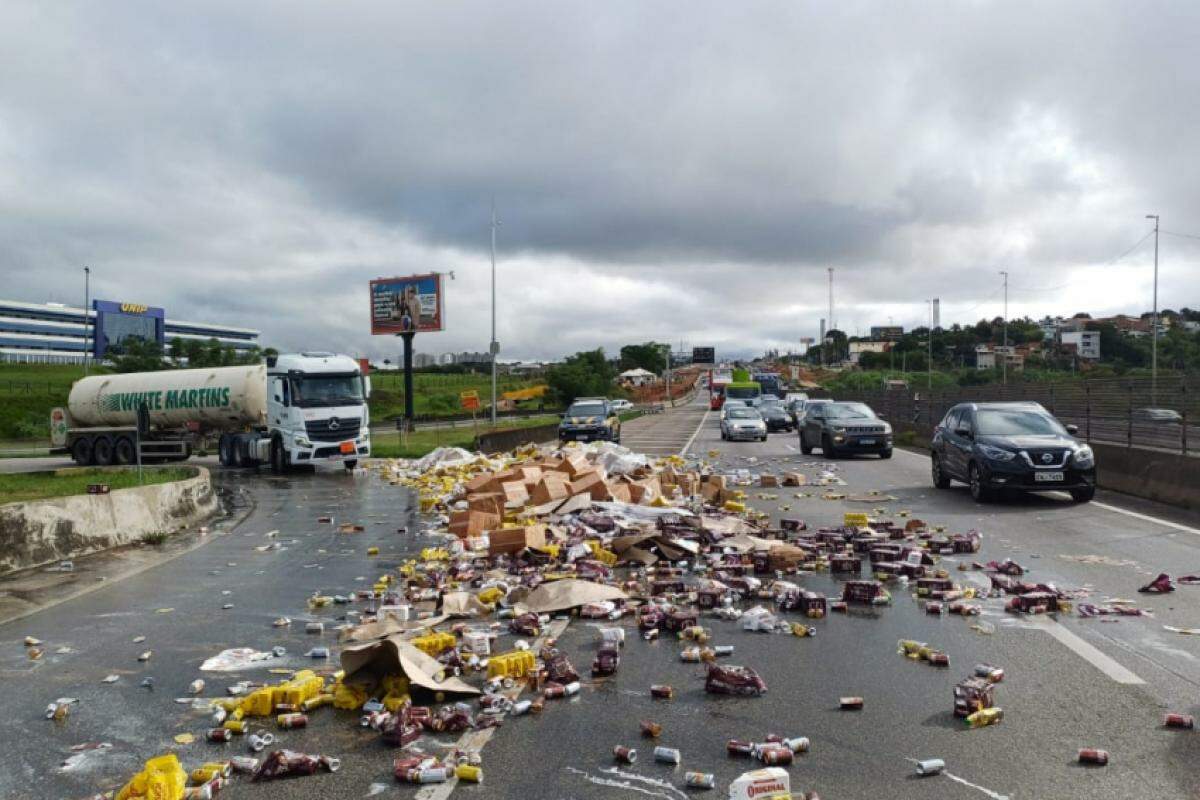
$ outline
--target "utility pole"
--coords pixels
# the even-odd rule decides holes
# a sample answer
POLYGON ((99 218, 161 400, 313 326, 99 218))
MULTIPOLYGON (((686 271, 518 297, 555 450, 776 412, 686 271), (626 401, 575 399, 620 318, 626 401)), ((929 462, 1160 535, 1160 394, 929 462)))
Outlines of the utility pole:
POLYGON ((933 326, 933 299, 927 301, 929 305, 928 351, 927 356, 927 388, 931 393, 932 383, 932 348, 933 326))
POLYGON ((1004 351, 1002 355, 1002 384, 1006 385, 1007 381, 1007 359, 1008 337, 1008 278, 1009 274, 1006 270, 999 273, 1004 277, 1004 323, 1003 328, 1004 332, 1003 337, 1004 347, 1004 351))
POLYGON ((85 302, 83 312, 84 322, 85 346, 83 356, 83 363, 85 376, 89 374, 89 348, 90 338, 89 312, 88 308, 90 303, 90 267, 84 266, 85 278, 85 302))
MULTIPOLYGON (((666 389, 666 395, 665 399, 667 402, 671 402, 671 349, 669 343, 666 346, 666 350, 665 354, 666 358, 666 371, 665 375, 666 389)), ((673 407, 673 402, 671 404, 673 407)))
MULTIPOLYGON (((828 330, 831 331, 836 328, 833 315, 834 304, 833 295, 833 278, 834 268, 828 267, 828 289, 829 297, 828 301, 829 305, 828 330)), ((832 353, 830 362, 833 363, 832 353)))
POLYGON ((1157 347, 1159 332, 1159 320, 1157 296, 1158 282, 1159 227, 1159 215, 1146 215, 1146 219, 1153 219, 1155 223, 1154 231, 1155 235, 1154 262, 1152 333, 1152 403, 1156 405, 1157 383, 1157 347))
POLYGON ((491 356, 491 424, 494 429, 497 422, 497 359, 499 351, 499 344, 496 338, 496 231, 499 224, 496 214, 494 197, 492 201, 490 226, 491 232, 491 339, 489 349, 491 356))

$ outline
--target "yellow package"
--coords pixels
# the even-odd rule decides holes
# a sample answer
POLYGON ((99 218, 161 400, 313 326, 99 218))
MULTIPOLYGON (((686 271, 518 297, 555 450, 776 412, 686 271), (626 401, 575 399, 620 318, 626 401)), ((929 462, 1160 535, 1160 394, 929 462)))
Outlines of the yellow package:
POLYGON ((347 710, 356 710, 361 708, 369 698, 366 690, 357 686, 350 686, 340 683, 335 686, 333 704, 335 708, 347 710))
POLYGON ((187 776, 175 754, 167 754, 147 761, 143 770, 132 778, 117 795, 117 800, 133 800, 137 798, 145 798, 149 800, 180 800, 184 799, 187 776))

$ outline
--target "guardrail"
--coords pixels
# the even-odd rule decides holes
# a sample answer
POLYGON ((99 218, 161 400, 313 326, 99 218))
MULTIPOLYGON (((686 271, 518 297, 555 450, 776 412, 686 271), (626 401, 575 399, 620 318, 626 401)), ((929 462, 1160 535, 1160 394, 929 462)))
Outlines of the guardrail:
POLYGON ((1185 455, 1200 455, 1200 380, 1195 376, 1159 378, 1156 385, 1148 378, 1084 380, 1052 383, 1019 382, 927 391, 916 388, 907 391, 867 392, 837 395, 837 399, 863 401, 891 423, 897 433, 912 431, 916 436, 929 439, 934 428, 952 406, 962 402, 1025 401, 1038 402, 1065 424, 1078 425, 1080 437, 1090 442, 1168 451, 1185 455), (1175 412, 1165 416, 1161 411, 1175 412))

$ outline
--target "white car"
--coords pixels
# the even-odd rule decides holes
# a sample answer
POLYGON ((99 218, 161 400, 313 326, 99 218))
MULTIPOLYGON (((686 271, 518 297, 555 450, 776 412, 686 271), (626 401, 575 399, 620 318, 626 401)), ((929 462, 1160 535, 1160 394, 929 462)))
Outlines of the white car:
POLYGON ((633 405, 629 400, 623 399, 615 399, 610 402, 610 408, 618 413, 623 413, 633 409, 633 405))
POLYGON ((757 409, 746 406, 733 406, 723 410, 721 422, 721 438, 726 441, 742 439, 767 441, 767 428, 766 423, 757 409))

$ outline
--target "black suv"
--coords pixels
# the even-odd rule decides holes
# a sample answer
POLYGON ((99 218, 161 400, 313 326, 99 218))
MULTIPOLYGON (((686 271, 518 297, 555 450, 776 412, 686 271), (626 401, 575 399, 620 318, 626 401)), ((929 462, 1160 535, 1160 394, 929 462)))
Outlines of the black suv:
POLYGON ((878 418, 874 411, 866 404, 855 402, 823 402, 810 405, 799 427, 800 448, 803 454, 810 455, 814 447, 821 447, 825 456, 832 459, 842 454, 867 452, 879 454, 882 459, 891 459, 893 448, 893 431, 888 423, 878 418))
POLYGON ((976 501, 985 502, 1004 488, 1028 491, 1066 490, 1076 502, 1089 502, 1095 494, 1095 459, 1091 448, 1074 438, 1077 428, 1073 425, 1063 426, 1038 403, 965 403, 953 407, 935 429, 931 444, 932 478, 936 488, 949 488, 952 479, 967 483, 976 501))

